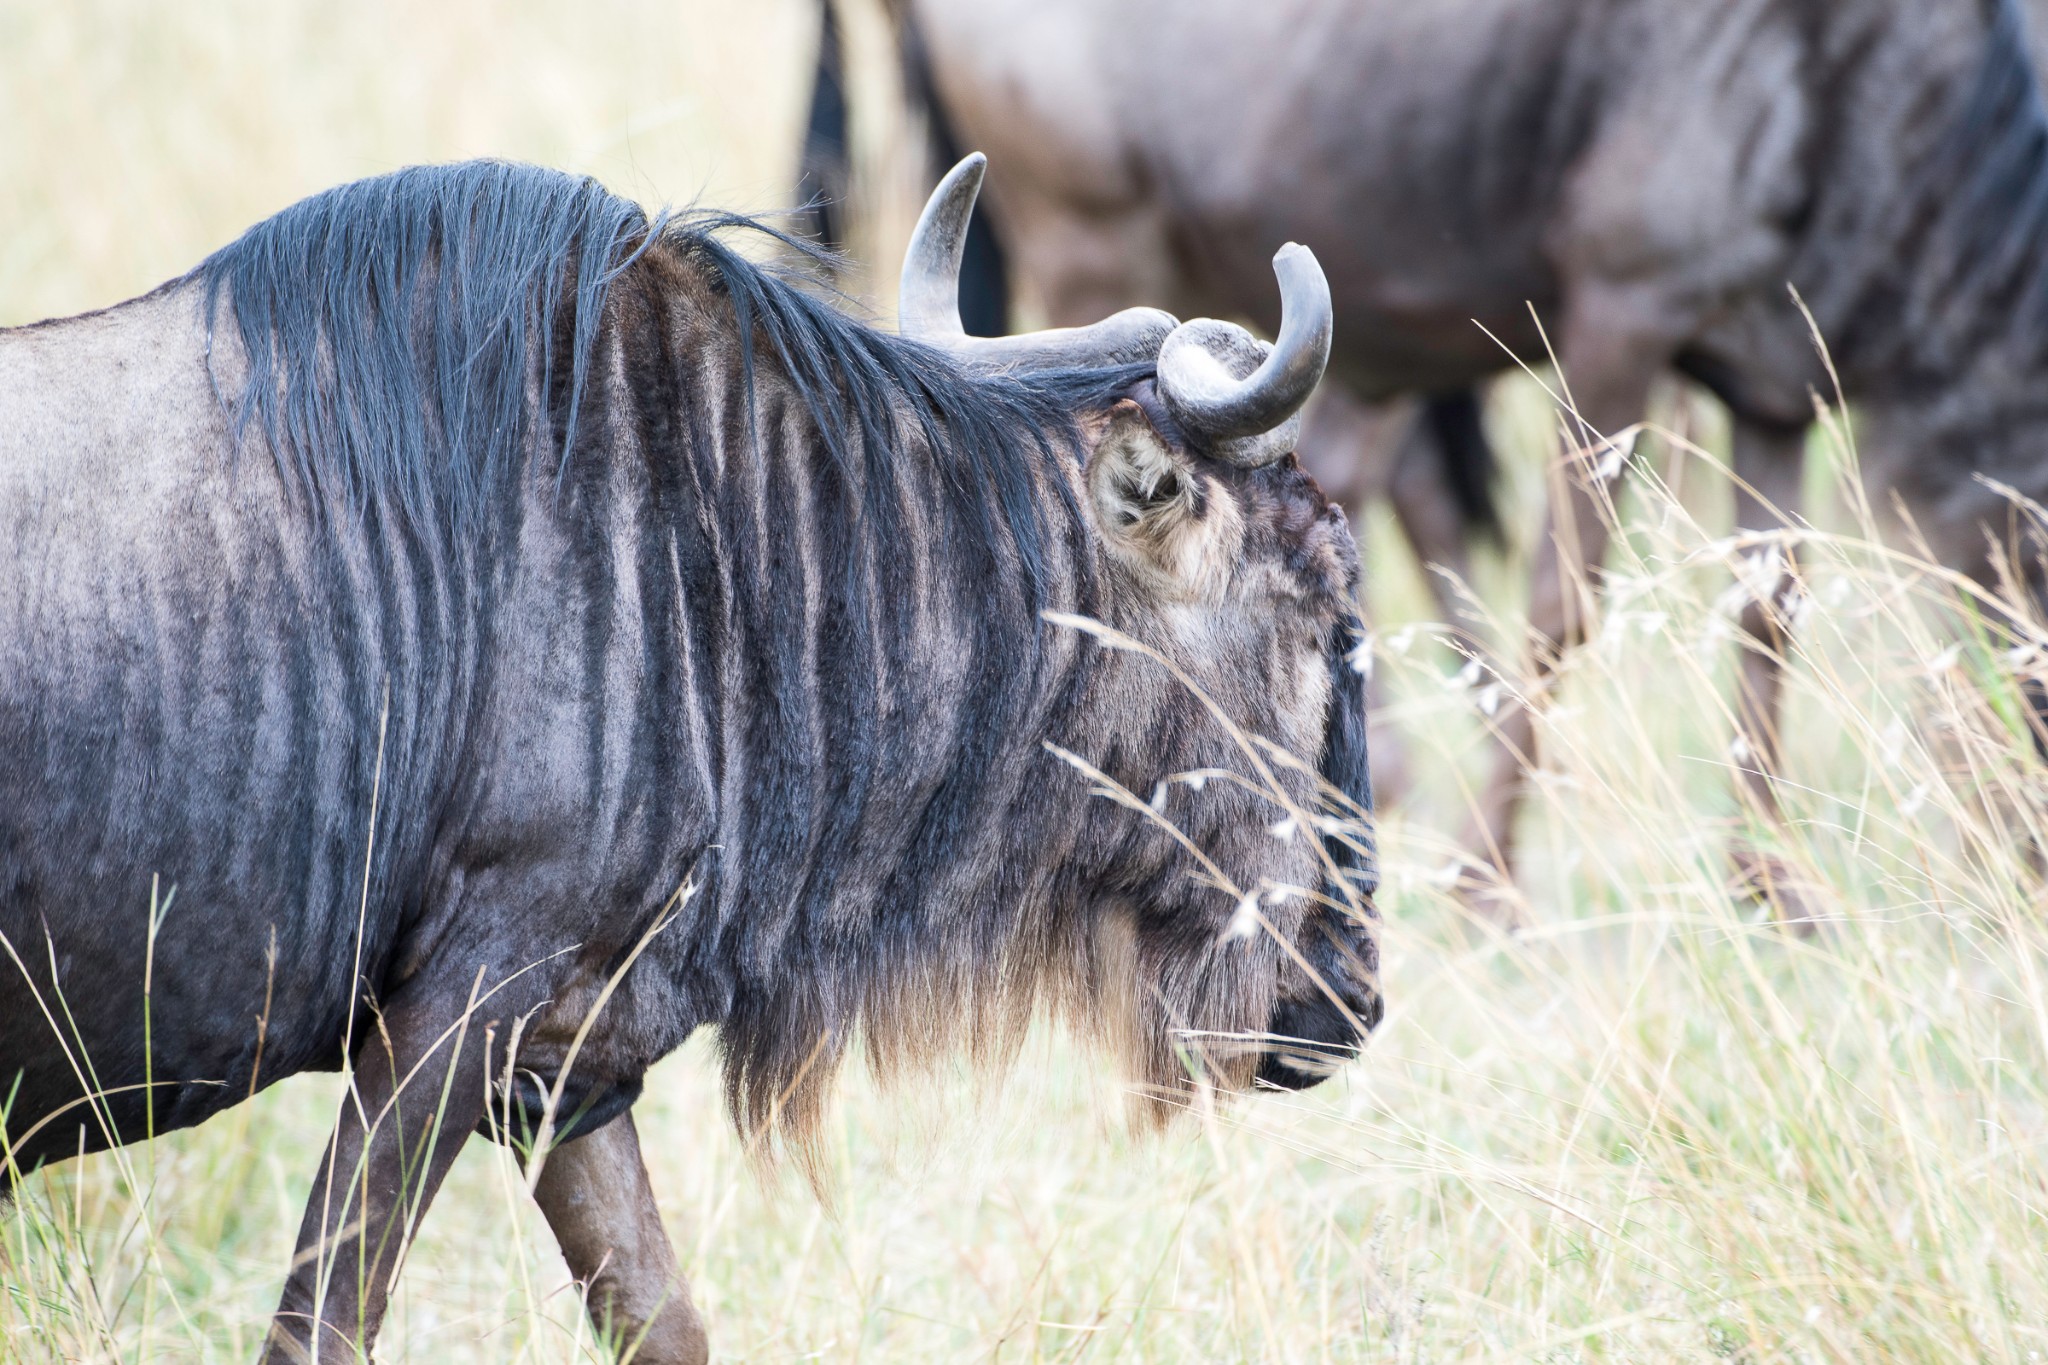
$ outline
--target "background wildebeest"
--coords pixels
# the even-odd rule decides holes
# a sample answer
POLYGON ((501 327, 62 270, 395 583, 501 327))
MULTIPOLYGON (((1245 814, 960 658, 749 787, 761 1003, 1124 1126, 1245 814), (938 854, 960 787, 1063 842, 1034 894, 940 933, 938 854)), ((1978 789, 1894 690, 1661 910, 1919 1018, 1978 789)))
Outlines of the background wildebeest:
POLYGON ((1187 1048, 1221 1084, 1312 1085, 1378 1017, 1362 687, 1352 663, 1357 558, 1345 520, 1288 453, 1331 335, 1328 289, 1305 250, 1279 256, 1287 325, 1275 350, 1228 325, 1139 310, 1081 330, 970 342, 949 302, 980 163, 963 165, 934 198, 905 268, 905 339, 872 330, 733 252, 717 215, 655 222, 590 181, 498 162, 412 170, 326 192, 258 226, 188 275, 115 310, 0 334, 0 518, 17 565, 0 583, 0 918, 13 984, 0 993, 8 1172, 196 1123, 284 1075, 353 1062, 353 1077, 269 1342, 277 1358, 367 1345, 410 1231, 469 1131, 562 1145, 537 1168, 534 1191, 598 1319, 650 1360, 702 1360, 705 1342, 655 1212, 630 1115, 644 1070, 702 1025, 715 1025, 740 1125, 808 1142, 831 1074, 857 1031, 878 1060, 913 1060, 954 1041, 1000 1057, 1039 1001, 1116 1040, 1139 1077, 1169 1094, 1187 1083, 1187 1048), (1153 801, 1139 810, 1045 787, 1057 754, 1153 801), (1089 615, 1124 636, 1106 648, 1044 612, 1089 615), (1245 768, 1255 780, 1171 786, 1181 770, 1245 768), (1302 836, 1276 840, 1269 827, 1291 809, 1302 836))
MULTIPOLYGON (((1641 420, 1652 381, 1672 368, 1709 388, 1733 413, 1737 527, 1767 531, 1796 509, 1812 392, 1834 391, 1788 282, 1809 306, 1858 418, 1865 478, 1882 513, 1898 498, 1940 561, 1991 581, 2011 507, 1979 474, 2038 498, 2048 493, 2047 126, 2018 0, 1746 0, 1706 6, 1675 0, 1474 0, 1432 5, 1311 1, 1274 5, 904 0, 950 134, 994 154, 1003 172, 990 189, 1002 245, 1058 322, 1141 297, 1178 309, 1272 320, 1256 288, 1264 254, 1291 237, 1317 246, 1347 325, 1331 358, 1336 386, 1363 400, 1453 391, 1555 345, 1586 447, 1641 420)), ((1602 451, 1572 464, 1537 546, 1530 609, 1538 677, 1582 630, 1575 585, 1602 556, 1609 531, 1599 512, 1602 451)), ((1772 812, 1783 576, 1745 610, 1740 722, 1751 754, 1744 786, 1772 812)), ((1512 704, 1501 713, 1494 769, 1468 838, 1476 854, 1509 869, 1519 779, 1535 745, 1530 711, 1512 704)), ((1750 890, 1774 890, 1772 862, 1738 848, 1738 867, 1750 890)), ((1425 558, 1461 564, 1404 516, 1425 558)), ((1303 460, 1326 467, 1349 456, 1307 442, 1303 460)))

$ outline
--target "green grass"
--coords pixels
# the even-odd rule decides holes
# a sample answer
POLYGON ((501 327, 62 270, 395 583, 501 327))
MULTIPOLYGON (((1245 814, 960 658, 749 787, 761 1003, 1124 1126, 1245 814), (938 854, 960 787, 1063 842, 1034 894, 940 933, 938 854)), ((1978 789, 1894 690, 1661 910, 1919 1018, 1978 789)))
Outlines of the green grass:
MULTIPOLYGON (((1971 635, 1948 584, 1860 539, 1846 449, 1820 437, 1810 486, 1819 527, 1800 548, 1811 596, 1789 677, 1786 831, 1760 829, 1729 791, 1735 570, 1752 548, 1727 540, 1727 481, 1710 456, 1681 442, 1647 442, 1592 640, 1563 670, 1527 824, 1529 933, 1509 942, 1466 917, 1446 894, 1463 784, 1476 780, 1490 679, 1460 683, 1411 566, 1381 514, 1366 520, 1381 673, 1418 788, 1382 825, 1389 1015, 1365 1060, 1317 1092, 1231 1104, 1150 1139, 1124 1133, 1117 1081, 1051 1035, 1004 1084, 982 1093, 958 1076, 893 1095, 853 1076, 829 1130, 837 1206, 758 1182, 720 1110, 709 1050, 699 1041, 656 1069, 639 1112, 655 1182, 721 1359, 760 1361, 2036 1360, 2048 1349, 2042 1137, 2048 1130, 2048 941, 2040 860, 2048 782, 2018 721, 2005 647, 1971 635), (1834 923, 1801 938, 1727 895, 1726 841, 1746 829, 1798 867, 1834 923)), ((151 285, 297 193, 413 160, 492 151, 588 168, 643 198, 771 204, 785 180, 808 53, 803 5, 726 9, 455 4, 418 20, 392 6, 51 7, 1 0, 0 151, 0 317, 15 320, 103 304, 151 285)), ((0 1226, 0 1360, 247 1360, 261 1337, 334 1106, 334 1077, 293 1079, 203 1128, 38 1175, 0 1226)), ((428 1217, 379 1349, 386 1361, 566 1361, 598 1358, 563 1267, 504 1154, 472 1143, 428 1217)), ((1524 381, 1496 393, 1491 416, 1511 460, 1511 506, 1526 545, 1554 420, 1540 390, 1524 381)), ((1497 638, 1514 639, 1518 556, 1479 572, 1497 638)), ((1666 399, 1659 418, 1718 448, 1714 419, 1690 399, 1666 399)))

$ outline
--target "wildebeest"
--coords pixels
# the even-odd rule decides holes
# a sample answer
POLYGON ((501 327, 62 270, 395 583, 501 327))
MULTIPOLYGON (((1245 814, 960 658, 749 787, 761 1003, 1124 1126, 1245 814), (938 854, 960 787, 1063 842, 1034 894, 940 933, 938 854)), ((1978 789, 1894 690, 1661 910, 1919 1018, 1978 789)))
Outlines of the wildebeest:
MULTIPOLYGON (((2048 127, 2017 0, 1470 0, 1421 5, 1385 0, 1297 0, 1258 6, 1142 0, 906 0, 950 127, 1002 167, 990 193, 1008 253, 1059 322, 1139 296, 1178 310, 1271 319, 1255 289, 1264 254, 1286 238, 1316 247, 1347 325, 1331 358, 1331 378, 1364 401, 1465 388, 1521 358, 1540 363, 1554 342, 1588 446, 1641 420, 1651 382, 1672 368, 1702 383, 1732 410, 1737 526, 1770 531, 1796 510, 1811 394, 1835 392, 1789 284, 1810 309, 1855 412, 1872 504, 1888 514, 1896 493, 1942 562, 1988 580, 2012 509, 1980 474, 2041 499, 2048 487, 2048 127)), ((1602 556, 1607 535, 1589 479, 1608 461, 1598 452, 1571 465, 1567 504, 1551 508, 1537 551, 1530 614, 1539 677, 1582 629, 1575 583, 1602 556)), ((1744 785, 1772 812, 1784 576, 1747 608, 1740 714, 1752 764, 1744 785)), ((1476 855, 1509 868, 1517 788, 1535 739, 1528 710, 1503 710, 1493 773, 1468 836, 1476 855)), ((1737 865, 1750 890, 1771 891, 1777 868, 1741 849, 1737 865)))
POLYGON ((0 333, 0 948, 0 1067, 10 1183, 41 1162, 194 1124, 284 1075, 353 1064, 266 1353, 336 1358, 369 1343, 409 1233, 464 1138, 478 1126, 528 1151, 533 1189, 598 1320, 650 1361, 701 1361, 705 1343, 653 1205, 628 1108, 647 1068, 702 1025, 716 1028, 730 1103, 743 1130, 805 1146, 833 1071, 857 1036, 884 1067, 954 1044, 1000 1059, 1038 1002, 1116 1043, 1138 1079, 1168 1100, 1200 1075, 1225 1086, 1311 1084, 1354 1051, 1379 1014, 1363 700, 1354 664, 1356 554, 1345 520, 1288 452, 1331 336, 1327 286, 1305 250, 1279 256, 1286 323, 1274 349, 1229 325, 1137 310, 1079 330, 971 342, 950 305, 959 241, 981 174, 967 162, 935 194, 905 267, 903 337, 880 333, 734 249, 749 223, 707 214, 654 219, 590 181, 498 162, 415 169, 325 192, 258 226, 184 277, 107 312, 0 333))

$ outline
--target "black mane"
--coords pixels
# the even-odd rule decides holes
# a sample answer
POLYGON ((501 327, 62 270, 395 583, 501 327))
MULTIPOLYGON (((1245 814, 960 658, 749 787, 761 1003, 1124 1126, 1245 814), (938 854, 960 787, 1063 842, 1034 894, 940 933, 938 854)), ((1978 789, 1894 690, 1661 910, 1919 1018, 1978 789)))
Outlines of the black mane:
MULTIPOLYGON (((821 442, 843 467, 849 441, 860 440, 869 470, 886 473, 907 418, 921 427, 980 530, 1013 538, 1034 581, 1044 532, 1026 461, 1070 448, 1075 412, 1105 404, 1151 371, 1145 366, 1005 378, 965 374, 938 351, 875 329, 832 305, 821 251, 755 220, 724 213, 649 214, 590 179, 521 164, 476 161, 406 169, 320 193, 261 222, 194 272, 207 290, 209 326, 217 326, 224 301, 248 359, 247 383, 233 401, 241 430, 253 423, 273 447, 285 476, 312 507, 393 512, 431 536, 473 534, 485 509, 517 476, 537 421, 551 422, 563 463, 572 449, 610 287, 650 246, 665 246, 707 265, 731 299, 743 355, 763 338, 816 423, 821 442), (738 234, 766 237, 795 265, 763 266, 744 257, 723 239, 738 234)), ((867 515, 886 519, 888 477, 862 479, 867 515)))
POLYGON ((545 343, 566 310, 574 330, 568 390, 569 437, 582 396, 595 332, 609 284, 650 238, 646 214, 592 181, 511 163, 479 162, 411 169, 330 189, 265 220, 200 265, 212 328, 224 295, 249 363, 237 422, 261 428, 287 476, 312 507, 394 505, 415 523, 468 530, 518 461, 533 418, 525 387, 538 359, 544 393, 554 384, 545 343))

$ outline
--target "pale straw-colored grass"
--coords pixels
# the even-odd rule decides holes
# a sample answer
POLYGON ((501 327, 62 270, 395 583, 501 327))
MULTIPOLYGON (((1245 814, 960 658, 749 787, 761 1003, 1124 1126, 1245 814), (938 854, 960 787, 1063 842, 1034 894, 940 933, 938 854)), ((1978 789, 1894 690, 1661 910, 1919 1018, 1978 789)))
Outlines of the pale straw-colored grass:
MULTIPOLYGON (((953 1078, 909 1094, 850 1080, 828 1142, 840 1202, 828 1215, 799 1187, 763 1190, 720 1111, 709 1049, 700 1041, 656 1069, 640 1111, 655 1181, 722 1358, 742 1360, 2031 1360, 2048 1351, 2048 1235, 2040 1145, 2048 1119, 2048 942, 2039 854, 2047 786, 2011 678, 2036 661, 1967 618, 1943 575, 1869 545, 1840 429, 1814 440, 1814 529, 1749 543, 1730 539, 1721 443, 1689 399, 1664 403, 1658 419, 1701 440, 1645 439, 1591 642, 1568 658, 1543 727, 1546 757, 1528 816, 1528 932, 1511 942, 1464 915, 1448 895, 1462 788, 1477 779, 1484 720, 1524 679, 1460 672, 1383 517, 1368 520, 1379 668, 1418 789, 1382 826, 1389 1015, 1364 1061, 1318 1091, 1205 1110, 1157 1139, 1124 1134, 1116 1082, 1053 1036, 993 1095, 953 1078), (1740 811, 1730 789, 1736 584, 1794 540, 1807 587, 1789 672, 1784 831, 1740 811), (1728 895, 1727 840, 1747 830, 1798 869, 1831 923, 1802 937, 1728 895)), ((642 199, 772 205, 787 181, 811 40, 806 6, 448 6, 0 4, 0 317, 15 321, 112 302, 185 267, 260 214, 327 183, 413 161, 488 152, 589 169, 642 199)), ((199 1130, 37 1175, 0 1226, 0 1360, 242 1360, 254 1355, 334 1108, 334 1078, 298 1077, 199 1130)), ((379 1352, 386 1361, 563 1361, 601 1358, 516 1170, 500 1152, 472 1143, 427 1219, 379 1352)), ((1557 420, 1540 389, 1520 380, 1494 399, 1524 541, 1557 420)), ((1483 631, 1512 640, 1521 558, 1482 568, 1483 631)), ((1048 759, 1048 781, 1085 782, 1048 759)))

